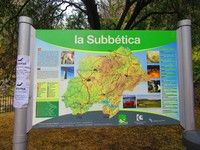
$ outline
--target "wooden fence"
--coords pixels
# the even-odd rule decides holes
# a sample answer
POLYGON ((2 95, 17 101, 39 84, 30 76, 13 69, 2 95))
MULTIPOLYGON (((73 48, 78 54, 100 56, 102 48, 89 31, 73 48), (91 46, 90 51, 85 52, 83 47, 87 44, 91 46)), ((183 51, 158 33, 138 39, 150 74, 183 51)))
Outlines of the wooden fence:
POLYGON ((0 113, 11 112, 14 110, 13 107, 13 96, 0 96, 0 113))

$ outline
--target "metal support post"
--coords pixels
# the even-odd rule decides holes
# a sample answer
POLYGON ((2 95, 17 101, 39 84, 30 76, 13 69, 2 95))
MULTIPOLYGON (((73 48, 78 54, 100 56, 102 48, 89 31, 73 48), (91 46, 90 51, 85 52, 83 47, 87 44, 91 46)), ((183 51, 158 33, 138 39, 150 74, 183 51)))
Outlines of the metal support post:
POLYGON ((191 22, 189 19, 185 19, 178 22, 178 34, 180 39, 177 41, 179 41, 179 57, 181 55, 181 59, 180 57, 179 58, 181 62, 179 65, 179 68, 181 64, 182 66, 182 72, 178 72, 181 74, 183 83, 181 83, 182 93, 179 93, 183 95, 179 97, 183 99, 183 101, 182 99, 184 105, 181 111, 183 111, 182 116, 184 118, 183 123, 184 128, 187 130, 194 130, 195 128, 194 109, 194 102, 193 83, 193 79, 192 60, 192 52, 191 33, 191 22))
POLYGON ((177 29, 178 35, 178 44, 179 64, 179 74, 180 88, 179 93, 180 91, 181 107, 180 106, 181 114, 181 123, 185 129, 184 133, 183 134, 183 143, 185 147, 186 150, 199 150, 200 144, 200 131, 196 130, 195 129, 194 107, 194 101, 193 84, 193 80, 192 59, 192 53, 191 32, 191 21, 187 19, 179 21, 178 26, 178 31, 177 29))
MULTIPOLYGON (((15 108, 14 126, 13 143, 13 150, 25 150, 27 145, 27 135, 26 131, 27 113, 27 105, 26 105, 21 108, 15 108)), ((32 19, 28 17, 22 16, 19 19, 19 26, 18 45, 18 55, 24 55, 29 56, 30 42, 30 31, 32 24, 32 19)))

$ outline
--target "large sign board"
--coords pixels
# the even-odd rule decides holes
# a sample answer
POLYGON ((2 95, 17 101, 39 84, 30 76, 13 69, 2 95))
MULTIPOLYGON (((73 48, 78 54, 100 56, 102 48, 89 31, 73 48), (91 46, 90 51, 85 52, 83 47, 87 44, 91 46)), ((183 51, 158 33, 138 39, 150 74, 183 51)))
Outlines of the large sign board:
POLYGON ((156 125, 179 124, 179 102, 178 75, 177 54, 176 31, 114 31, 74 30, 36 30, 35 48, 32 56, 33 74, 33 100, 32 121, 33 127, 63 127, 98 126, 133 125, 156 125))

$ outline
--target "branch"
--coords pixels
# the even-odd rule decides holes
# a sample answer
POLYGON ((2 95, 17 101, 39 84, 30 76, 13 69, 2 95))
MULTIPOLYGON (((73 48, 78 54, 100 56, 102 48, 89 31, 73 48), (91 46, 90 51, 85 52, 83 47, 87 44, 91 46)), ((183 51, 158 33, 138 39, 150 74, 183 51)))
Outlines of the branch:
MULTIPOLYGON (((7 20, 2 26, 0 30, 0 32, 2 32, 4 28, 8 23, 14 19, 16 19, 20 14, 26 6, 31 0, 26 0, 25 2, 21 7, 16 14, 7 20)), ((65 3, 69 4, 70 6, 74 6, 74 7, 79 9, 80 10, 84 13, 86 14, 86 10, 82 9, 81 7, 76 4, 78 3, 74 3, 69 1, 61 0, 63 1, 59 4, 55 6, 57 7, 65 3)), ((49 0, 46 2, 48 3, 51 1, 49 0)))
POLYGON ((118 31, 121 27, 125 19, 128 12, 131 7, 136 1, 137 0, 134 0, 130 2, 130 0, 126 0, 126 2, 124 10, 120 18, 116 27, 117 30, 118 28, 118 31))
MULTIPOLYGON (((42 15, 44 16, 48 16, 48 18, 42 19, 44 21, 40 21, 45 24, 46 21, 44 20, 48 20, 50 22, 51 26, 50 28, 54 27, 55 20, 57 19, 56 23, 58 26, 59 21, 58 20, 62 17, 63 17, 64 12, 66 11, 69 6, 72 6, 68 4, 64 9, 60 9, 60 12, 57 14, 55 14, 57 10, 56 8, 61 6, 63 4, 61 3, 57 5, 50 11, 49 10, 49 14, 50 14, 52 15, 44 14, 42 15)), ((42 25, 41 23, 40 25, 42 25)))
MULTIPOLYGON (((183 12, 184 12, 180 3, 176 1, 175 3, 174 1, 170 0, 172 1, 171 4, 171 5, 173 9, 176 13, 177 15, 177 19, 180 20, 184 18, 184 16, 183 12)), ((184 5, 183 3, 182 5, 184 5)))
POLYGON ((70 4, 66 6, 65 9, 61 10, 60 14, 53 17, 54 18, 61 17, 65 11, 66 11, 69 6, 72 6, 70 4))
POLYGON ((86 14, 87 13, 86 10, 82 9, 81 7, 76 4, 78 3, 69 2, 71 1, 66 1, 62 0, 62 3, 66 3, 70 5, 70 6, 74 6, 74 7, 79 9, 81 11, 86 14))
POLYGON ((0 32, 2 32, 4 27, 11 21, 19 16, 22 11, 25 7, 31 0, 26 0, 26 1, 21 7, 17 13, 6 21, 2 26, 0 32))
POLYGON ((86 13, 88 17, 88 21, 90 25, 91 28, 94 29, 99 29, 101 28, 99 15, 97 9, 96 1, 94 0, 82 0, 82 1, 84 4, 86 8, 86 13))
POLYGON ((132 30, 135 26, 143 21, 153 15, 158 15, 171 14, 176 14, 176 12, 175 11, 169 12, 168 12, 162 11, 164 12, 152 12, 144 16, 133 24, 131 27, 132 30))
POLYGON ((129 20, 124 29, 126 30, 131 28, 132 24, 134 24, 134 22, 136 18, 140 13, 144 7, 145 7, 152 2, 154 1, 152 0, 138 0, 135 8, 134 11, 131 16, 129 20))

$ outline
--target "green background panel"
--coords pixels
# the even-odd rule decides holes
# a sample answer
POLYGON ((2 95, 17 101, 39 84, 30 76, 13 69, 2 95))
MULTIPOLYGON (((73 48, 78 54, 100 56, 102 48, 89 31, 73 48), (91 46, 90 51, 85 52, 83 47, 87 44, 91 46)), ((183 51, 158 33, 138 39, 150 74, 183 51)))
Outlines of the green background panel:
POLYGON ((36 117, 39 118, 53 117, 57 117, 59 114, 59 102, 36 102, 36 117))
POLYGON ((37 30, 36 33, 36 37, 41 40, 60 47, 73 49, 76 50, 88 51, 101 52, 110 52, 119 48, 122 47, 128 48, 134 51, 149 49, 155 48, 158 47, 174 42, 176 42, 176 31, 170 31, 156 30, 152 31, 144 30, 83 30, 37 30), (101 37, 102 36, 107 36, 109 35, 115 38, 119 36, 135 37, 139 37, 141 39, 141 43, 139 44, 88 44, 86 41, 88 35, 92 35, 97 38, 101 37), (78 36, 83 38, 85 43, 81 44, 75 44, 75 36, 78 36))

